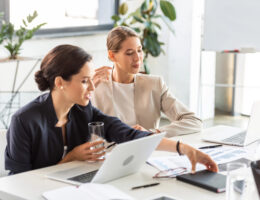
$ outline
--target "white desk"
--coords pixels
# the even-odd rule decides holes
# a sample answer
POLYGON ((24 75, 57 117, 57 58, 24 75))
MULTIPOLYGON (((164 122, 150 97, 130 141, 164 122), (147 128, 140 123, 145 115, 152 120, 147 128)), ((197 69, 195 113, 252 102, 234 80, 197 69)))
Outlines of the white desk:
MULTIPOLYGON (((118 188, 124 192, 137 199, 145 199, 157 194, 167 194, 182 200, 196 199, 205 200, 225 200, 225 193, 218 194, 177 180, 175 178, 162 180, 155 180, 151 177, 158 171, 154 168, 146 164, 145 164, 138 173, 137 173, 108 183, 118 188), (155 182, 159 181, 160 185, 153 187, 135 190, 132 192, 131 187, 148 183, 155 182)), ((0 199, 6 199, 10 200, 17 199, 31 199, 35 200, 44 198, 41 195, 43 192, 65 186, 69 185, 68 184, 48 179, 45 176, 46 174, 64 169, 72 168, 78 166, 85 165, 85 162, 72 162, 31 171, 7 177, 0 178, 0 199)), ((200 134, 193 134, 191 135, 175 137, 175 139, 181 138, 183 142, 196 143, 202 143, 200 140, 200 134)), ((152 156, 169 155, 169 152, 161 152, 155 151, 152 156)), ((251 199, 258 199, 257 194, 255 193, 251 199)), ((142 150, 140 146, 140 151, 142 150)))

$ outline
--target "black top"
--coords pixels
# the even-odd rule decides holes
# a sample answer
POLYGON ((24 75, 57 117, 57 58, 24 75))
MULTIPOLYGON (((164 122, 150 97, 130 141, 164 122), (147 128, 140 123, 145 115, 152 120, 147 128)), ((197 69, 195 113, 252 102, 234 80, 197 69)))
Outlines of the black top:
MULTIPOLYGON (((57 164, 62 158, 64 147, 61 127, 54 127, 58 121, 54 108, 51 95, 47 93, 40 96, 16 112, 12 117, 11 124, 7 132, 7 146, 5 152, 5 166, 6 170, 10 170, 10 174, 13 174, 39 168, 57 164)), ((109 142, 115 141, 114 142, 119 143, 146 136, 151 133, 136 130, 121 122, 118 118, 105 115, 89 103, 87 106, 74 105, 71 109, 68 115, 68 121, 66 125, 66 139, 68 148, 67 153, 75 147, 84 143, 90 140, 90 135, 88 131, 88 122, 99 121, 104 122, 104 138, 109 142)))

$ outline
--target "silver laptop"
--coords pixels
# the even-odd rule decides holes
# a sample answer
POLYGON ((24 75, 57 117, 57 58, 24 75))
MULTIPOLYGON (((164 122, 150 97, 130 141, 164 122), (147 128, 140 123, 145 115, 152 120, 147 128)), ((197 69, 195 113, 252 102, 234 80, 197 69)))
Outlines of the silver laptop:
POLYGON ((111 152, 106 154, 106 158, 101 167, 94 163, 83 166, 56 172, 47 175, 48 178, 60 181, 78 185, 89 182, 98 183, 103 183, 125 176, 136 173, 145 162, 158 145, 165 134, 165 133, 156 134, 138 139, 123 143, 116 146, 111 152))
POLYGON ((240 128, 230 126, 220 125, 206 129, 202 131, 202 139, 206 141, 211 142, 225 144, 239 146, 245 146, 256 141, 260 139, 260 101, 258 101, 253 104, 250 118, 247 130, 244 130, 240 128))

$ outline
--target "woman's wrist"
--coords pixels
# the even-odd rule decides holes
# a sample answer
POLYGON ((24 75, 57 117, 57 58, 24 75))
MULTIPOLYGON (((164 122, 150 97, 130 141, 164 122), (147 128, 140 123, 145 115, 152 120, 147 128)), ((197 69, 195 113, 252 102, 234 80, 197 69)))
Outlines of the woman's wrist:
POLYGON ((176 150, 177 152, 180 156, 183 155, 180 149, 181 143, 179 139, 176 144, 176 150))
POLYGON ((187 144, 180 142, 179 146, 179 150, 181 155, 187 155, 188 152, 186 151, 190 148, 189 147, 187 144))
POLYGON ((67 154, 66 154, 60 162, 60 163, 64 163, 74 161, 75 159, 72 151, 71 151, 67 154))

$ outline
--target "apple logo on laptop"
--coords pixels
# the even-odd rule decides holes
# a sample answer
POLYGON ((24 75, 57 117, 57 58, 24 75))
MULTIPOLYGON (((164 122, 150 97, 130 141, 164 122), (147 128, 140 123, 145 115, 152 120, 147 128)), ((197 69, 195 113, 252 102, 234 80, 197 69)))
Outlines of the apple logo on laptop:
POLYGON ((134 158, 134 155, 132 155, 130 156, 124 160, 123 165, 124 166, 128 165, 134 158))

